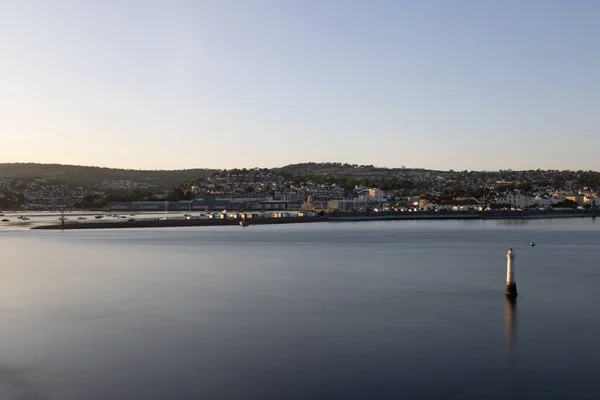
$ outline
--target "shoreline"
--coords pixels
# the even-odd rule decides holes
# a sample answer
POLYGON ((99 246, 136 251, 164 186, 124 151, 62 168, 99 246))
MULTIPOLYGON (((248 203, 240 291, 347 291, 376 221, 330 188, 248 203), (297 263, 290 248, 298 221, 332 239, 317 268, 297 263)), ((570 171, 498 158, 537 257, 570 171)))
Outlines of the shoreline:
MULTIPOLYGON (((483 212, 454 212, 450 213, 430 212, 398 213, 394 212, 382 213, 333 213, 325 216, 307 217, 259 218, 248 219, 249 225, 273 225, 299 223, 331 222, 335 223, 376 221, 411 220, 521 220, 546 219, 583 218, 595 218, 598 214, 592 211, 575 211, 529 212, 501 212, 497 213, 483 212)), ((144 228, 187 227, 208 226, 228 226, 239 225, 240 219, 173 219, 161 220, 150 219, 146 220, 99 222, 72 222, 35 226, 29 229, 53 230, 76 229, 111 229, 144 228)))

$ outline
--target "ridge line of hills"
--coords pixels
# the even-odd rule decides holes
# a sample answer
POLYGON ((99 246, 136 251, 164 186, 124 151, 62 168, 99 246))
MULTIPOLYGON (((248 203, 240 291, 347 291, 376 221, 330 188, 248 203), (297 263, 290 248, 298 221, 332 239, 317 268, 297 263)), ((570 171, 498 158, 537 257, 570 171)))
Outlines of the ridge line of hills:
MULTIPOLYGON (((207 177, 217 172, 226 170, 211 168, 200 168, 169 170, 155 170, 131 169, 49 163, 0 163, 0 179, 4 178, 25 180, 44 179, 54 183, 59 183, 77 186, 94 186, 106 181, 128 180, 148 183, 160 188, 176 187, 193 180, 207 177)), ((344 169, 355 169, 358 171, 377 171, 396 170, 392 168, 378 168, 371 165, 365 165, 334 163, 318 163, 308 162, 273 168, 257 168, 261 170, 266 170, 277 173, 298 174, 323 173, 334 172, 344 169)), ((252 170, 256 168, 243 169, 235 168, 227 171, 235 171, 252 170)), ((424 169, 405 169, 409 171, 429 171, 424 169)))
MULTIPOLYGON (((226 170, 220 169, 200 168, 172 170, 142 170, 89 166, 41 163, 0 163, 0 179, 4 178, 25 180, 44 179, 52 183, 64 184, 76 186, 92 186, 101 184, 107 181, 115 181, 126 180, 150 184, 158 188, 167 188, 178 187, 188 182, 207 177, 226 170)), ((529 170, 515 171, 510 170, 488 171, 447 171, 417 168, 392 168, 333 162, 306 162, 271 168, 228 169, 229 172, 236 173, 246 170, 250 171, 256 169, 291 176, 325 176, 339 174, 350 176, 354 175, 359 176, 369 173, 385 174, 387 172, 405 175, 406 173, 429 174, 437 174, 460 179, 461 175, 482 174, 490 178, 507 172, 511 175, 520 175, 521 179, 531 174, 537 175, 541 174, 552 175, 568 173, 570 175, 592 174, 598 177, 598 171, 588 171, 529 170)))
MULTIPOLYGON (((372 165, 364 165, 334 162, 309 162, 289 164, 281 167, 262 168, 258 167, 234 168, 227 169, 215 168, 193 168, 171 169, 137 169, 81 165, 53 163, 14 162, 12 163, 0 163, 0 177, 9 178, 18 178, 18 175, 24 175, 37 173, 46 174, 52 174, 59 170, 63 171, 68 170, 87 170, 107 172, 111 172, 124 171, 130 173, 179 173, 188 171, 201 172, 209 171, 210 172, 232 170, 241 170, 264 169, 274 171, 284 171, 292 169, 297 169, 308 168, 315 169, 338 168, 347 168, 377 170, 398 170, 431 172, 473 172, 490 173, 504 171, 522 172, 529 171, 550 171, 573 172, 576 170, 542 169, 504 170, 503 169, 493 170, 456 170, 452 169, 448 170, 422 168, 394 167, 380 167, 372 165)), ((592 172, 599 172, 594 170, 585 170, 592 172)))

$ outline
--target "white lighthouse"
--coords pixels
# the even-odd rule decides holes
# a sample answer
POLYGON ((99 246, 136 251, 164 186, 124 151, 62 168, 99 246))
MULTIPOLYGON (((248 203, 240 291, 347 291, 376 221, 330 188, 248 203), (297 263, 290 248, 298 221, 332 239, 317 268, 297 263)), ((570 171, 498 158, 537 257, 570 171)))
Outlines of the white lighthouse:
POLYGON ((506 289, 506 296, 517 296, 517 289, 515 279, 515 265, 514 258, 515 260, 515 255, 511 247, 507 254, 507 266, 506 289))

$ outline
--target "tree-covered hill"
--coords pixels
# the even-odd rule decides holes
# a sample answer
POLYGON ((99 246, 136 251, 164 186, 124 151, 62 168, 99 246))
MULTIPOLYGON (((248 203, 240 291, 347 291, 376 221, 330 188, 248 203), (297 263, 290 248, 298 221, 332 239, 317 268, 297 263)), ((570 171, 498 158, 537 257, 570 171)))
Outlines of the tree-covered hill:
POLYGON ((99 185, 109 181, 127 180, 151 185, 157 188, 168 188, 177 187, 185 182, 212 174, 216 170, 202 169, 172 170, 140 170, 118 169, 98 167, 54 164, 22 163, 0 163, 0 178, 31 179, 41 178, 54 182, 77 186, 90 186, 99 185))

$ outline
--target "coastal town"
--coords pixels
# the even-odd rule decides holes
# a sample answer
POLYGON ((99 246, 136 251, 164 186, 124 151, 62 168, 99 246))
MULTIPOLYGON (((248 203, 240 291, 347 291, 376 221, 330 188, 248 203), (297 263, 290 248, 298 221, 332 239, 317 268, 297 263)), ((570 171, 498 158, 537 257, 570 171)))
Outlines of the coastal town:
POLYGON ((401 168, 391 169, 371 166, 334 163, 306 163, 275 169, 258 168, 215 171, 205 176, 183 182, 177 187, 165 188, 142 180, 116 179, 106 180, 90 185, 71 185, 40 177, 29 179, 4 177, 0 179, 0 207, 5 210, 105 210, 109 211, 248 210, 293 210, 337 212, 386 211, 468 211, 540 209, 588 209, 596 206, 600 184, 599 173, 591 171, 497 171, 493 172, 471 171, 437 171, 401 168))

